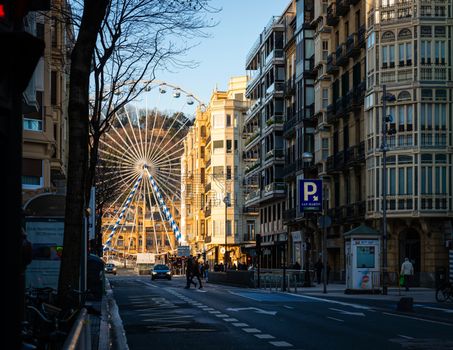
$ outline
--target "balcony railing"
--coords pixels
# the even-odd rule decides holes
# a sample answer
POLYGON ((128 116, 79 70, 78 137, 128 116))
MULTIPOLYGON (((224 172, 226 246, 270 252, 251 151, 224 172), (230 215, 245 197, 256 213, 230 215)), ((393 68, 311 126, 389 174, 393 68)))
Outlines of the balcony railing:
POLYGON ((336 119, 336 113, 335 104, 329 104, 327 107, 327 123, 332 124, 336 119))
POLYGON ((265 186, 264 191, 264 196, 275 193, 284 194, 286 190, 286 183, 282 182, 274 182, 265 186))
POLYGON ((346 46, 345 44, 341 44, 337 46, 335 54, 336 56, 336 64, 340 66, 344 66, 348 64, 349 62, 349 58, 346 53, 346 46))
POLYGON ((341 118, 345 113, 347 109, 347 100, 345 96, 342 96, 338 97, 335 103, 335 113, 337 118, 341 118))
POLYGON ((273 116, 267 120, 266 123, 267 126, 270 126, 274 124, 282 125, 283 123, 283 118, 280 116, 273 116))
POLYGON ((249 234, 245 233, 244 235, 243 233, 243 241, 248 242, 256 241, 255 240, 255 235, 253 234, 249 234))
POLYGON ((365 47, 366 39, 366 30, 365 25, 363 25, 359 27, 358 34, 358 43, 359 47, 363 48, 365 47))
POLYGON ((356 33, 352 33, 354 34, 349 35, 346 41, 346 55, 349 57, 356 57, 359 53, 360 55, 360 47, 358 43, 358 34, 356 33))
POLYGON ((416 11, 412 8, 413 1, 406 1, 404 2, 395 2, 386 6, 382 6, 380 14, 381 16, 381 23, 386 24, 396 22, 400 23, 406 21, 410 21, 415 14, 416 11))
POLYGON ((338 172, 342 170, 345 164, 344 160, 345 156, 345 152, 344 151, 340 151, 334 155, 328 157, 327 160, 327 172, 329 173, 338 172))
POLYGON ((266 153, 265 160, 267 161, 271 159, 275 159, 276 160, 278 159, 283 160, 284 158, 284 154, 283 149, 272 149, 266 153))
POLYGON ((258 130, 253 134, 246 140, 245 145, 246 146, 250 144, 256 139, 260 136, 260 131, 258 130))
POLYGON ((247 167, 244 171, 245 174, 247 174, 253 171, 254 170, 259 168, 261 164, 261 162, 258 158, 257 160, 247 167))
POLYGON ((338 16, 344 16, 349 12, 350 2, 349 0, 337 0, 336 12, 338 16))
POLYGON ((330 74, 335 72, 339 70, 339 68, 336 62, 335 54, 334 53, 327 55, 327 60, 326 73, 330 74))
POLYGON ((331 26, 335 26, 339 22, 339 18, 337 14, 336 8, 336 4, 337 3, 333 2, 328 6, 327 11, 327 25, 331 26))
POLYGON ((252 191, 245 195, 245 202, 247 206, 247 203, 254 201, 260 198, 261 194, 260 188, 256 190, 252 191))

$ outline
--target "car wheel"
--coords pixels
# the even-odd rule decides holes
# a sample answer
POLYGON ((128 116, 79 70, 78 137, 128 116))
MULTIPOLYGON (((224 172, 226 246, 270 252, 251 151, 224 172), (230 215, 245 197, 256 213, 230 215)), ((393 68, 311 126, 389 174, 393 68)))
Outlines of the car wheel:
POLYGON ((117 272, 114 272, 114 275, 117 275, 117 272))

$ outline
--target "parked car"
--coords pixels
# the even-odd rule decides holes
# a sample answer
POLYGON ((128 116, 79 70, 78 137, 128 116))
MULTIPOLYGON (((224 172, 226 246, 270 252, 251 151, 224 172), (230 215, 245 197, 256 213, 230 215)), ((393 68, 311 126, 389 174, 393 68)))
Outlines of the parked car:
POLYGON ((171 280, 171 273, 170 269, 167 265, 159 264, 157 265, 155 265, 151 270, 151 279, 154 280, 160 278, 171 280))
POLYGON ((112 263, 107 263, 106 265, 105 263, 105 267, 104 269, 105 273, 110 273, 115 275, 117 274, 117 270, 115 265, 112 263))

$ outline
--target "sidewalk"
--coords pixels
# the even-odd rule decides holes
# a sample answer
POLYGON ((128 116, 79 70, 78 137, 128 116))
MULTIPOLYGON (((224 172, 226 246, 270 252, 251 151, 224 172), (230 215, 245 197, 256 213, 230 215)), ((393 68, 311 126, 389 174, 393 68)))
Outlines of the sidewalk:
MULTIPOLYGON (((317 284, 312 287, 307 287, 297 288, 297 294, 315 295, 318 296, 322 295, 325 296, 339 297, 356 300, 375 300, 398 301, 403 297, 411 297, 414 299, 414 303, 437 303, 435 296, 435 289, 418 287, 414 287, 406 292, 404 288, 392 287, 388 288, 388 295, 378 294, 345 294, 346 284, 328 284, 326 289, 328 294, 323 293, 323 284, 317 284)), ((295 292, 292 287, 290 292, 295 292)))

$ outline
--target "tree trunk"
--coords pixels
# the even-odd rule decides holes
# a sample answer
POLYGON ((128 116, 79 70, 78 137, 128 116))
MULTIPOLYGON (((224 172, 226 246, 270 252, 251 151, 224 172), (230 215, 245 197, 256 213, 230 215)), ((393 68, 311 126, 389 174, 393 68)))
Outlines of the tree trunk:
POLYGON ((109 2, 108 0, 99 0, 95 1, 85 0, 83 14, 77 39, 71 57, 70 83, 68 113, 69 129, 69 149, 68 170, 63 251, 59 280, 59 301, 61 306, 67 306, 72 303, 71 290, 78 289, 80 281, 80 271, 83 230, 85 189, 88 155, 88 140, 89 134, 88 125, 89 111, 88 107, 89 93, 89 82, 91 63, 97 36, 109 2))

